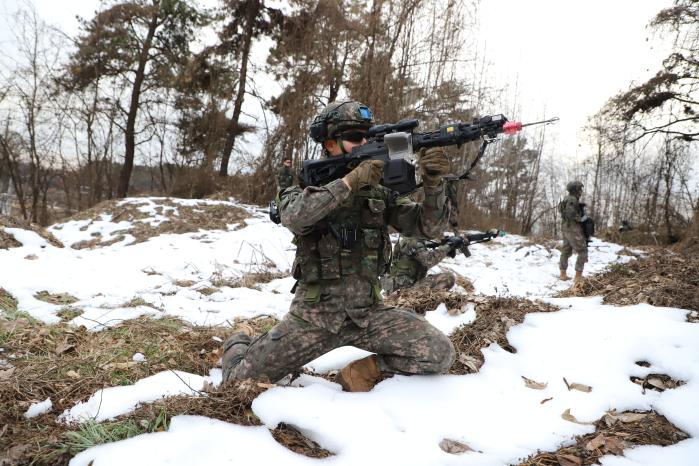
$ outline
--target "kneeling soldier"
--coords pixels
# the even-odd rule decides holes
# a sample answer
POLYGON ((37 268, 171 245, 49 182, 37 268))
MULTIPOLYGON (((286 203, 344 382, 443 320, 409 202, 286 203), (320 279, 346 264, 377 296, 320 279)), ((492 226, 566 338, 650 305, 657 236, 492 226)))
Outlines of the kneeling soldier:
MULTIPOLYGON (((338 381, 347 391, 369 391, 382 377, 394 374, 435 374, 447 372, 454 359, 455 352, 450 340, 422 317, 409 310, 382 305, 378 276, 385 273, 390 252, 389 225, 408 236, 431 237, 441 234, 446 225, 448 215, 442 178, 449 170, 449 162, 440 148, 421 151, 419 163, 426 197, 422 204, 415 203, 380 185, 384 163, 377 160, 365 160, 343 178, 322 186, 290 187, 279 193, 281 222, 294 233, 297 249, 292 271, 297 284, 290 309, 282 321, 265 334, 254 340, 242 332, 234 333, 224 344, 223 369, 224 381, 251 378, 265 378, 274 382, 334 348, 350 345, 376 354, 352 363, 338 373, 338 381)), ((323 146, 325 156, 334 157, 349 153, 353 148, 366 142, 365 133, 374 121, 370 109, 358 102, 346 101, 330 103, 314 120, 314 139, 323 146)))

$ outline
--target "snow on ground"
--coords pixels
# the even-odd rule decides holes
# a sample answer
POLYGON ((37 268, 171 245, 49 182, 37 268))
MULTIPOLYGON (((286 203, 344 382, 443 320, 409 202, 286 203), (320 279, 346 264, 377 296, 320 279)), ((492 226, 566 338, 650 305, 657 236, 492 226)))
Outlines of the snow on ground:
MULTIPOLYGON (((530 244, 525 238, 515 235, 509 235, 490 241, 469 246, 472 255, 468 258, 458 254, 455 259, 447 259, 441 265, 434 268, 435 271, 442 267, 468 278, 474 286, 476 292, 489 295, 532 297, 548 296, 569 287, 570 283, 558 281, 560 250, 538 244, 530 244)), ((608 243, 594 237, 588 248, 589 259, 584 271, 585 276, 601 272, 612 263, 625 263, 632 259, 630 256, 617 254, 624 248, 618 244, 608 243)), ((574 262, 576 255, 569 261, 568 274, 573 275, 574 262)))
MULTIPOLYGON (((266 220, 267 215, 249 208, 250 218, 246 219, 244 227, 230 226, 229 231, 202 231, 195 233, 161 235, 131 246, 129 239, 106 247, 79 250, 51 246, 34 233, 23 230, 15 237, 25 246, 0 251, 0 284, 19 301, 18 308, 47 323, 59 322, 56 313, 66 306, 44 302, 33 296, 43 289, 51 293, 66 293, 79 298, 69 306, 85 311, 73 323, 97 330, 146 314, 157 317, 175 316, 199 325, 222 324, 236 317, 251 317, 261 314, 280 316, 286 312, 292 295, 287 292, 294 284, 290 277, 261 286, 261 290, 213 286, 212 281, 240 277, 246 273, 270 270, 289 271, 294 252, 289 231, 266 220), (209 295, 200 293, 212 287, 219 290, 209 295), (134 306, 134 298, 139 298, 138 305, 134 306), (187 282, 194 282, 188 286, 180 285, 187 282)), ((71 221, 49 230, 67 245, 91 238, 94 227, 108 240, 112 232, 127 227, 128 222, 110 223, 108 215, 104 215, 84 230, 89 221, 71 221)), ((180 201, 189 203, 225 201, 180 201)))
MULTIPOLYGON (((392 377, 368 393, 343 393, 338 385, 318 377, 303 375, 292 386, 269 389, 254 401, 253 410, 266 426, 243 427, 201 417, 176 416, 167 430, 93 448, 74 457, 71 465, 150 464, 190 465, 220 461, 235 464, 314 464, 320 461, 298 455, 281 447, 268 432, 280 422, 292 424, 336 456, 321 461, 338 465, 378 464, 395 465, 506 465, 540 450, 554 450, 576 435, 593 431, 590 425, 573 423, 560 418, 567 409, 582 422, 595 421, 608 410, 655 409, 694 437, 671 447, 639 447, 627 451, 624 457, 603 458, 604 465, 691 465, 699 455, 699 327, 684 321, 686 311, 642 305, 623 307, 602 305, 600 298, 549 299, 564 309, 554 313, 529 314, 523 323, 512 327, 507 337, 518 353, 508 353, 495 344, 483 350, 486 361, 479 373, 461 376, 392 377), (662 393, 643 391, 628 378, 662 372, 688 383, 662 393), (444 437, 465 443, 477 451, 456 455, 447 454, 437 446, 444 437), (590 393, 567 390, 562 378, 594 387, 590 393), (526 387, 522 377, 548 384, 542 391, 526 387), (634 364, 640 360, 650 361, 650 368, 634 364)), ((201 231, 196 233, 162 235, 134 245, 126 241, 91 250, 58 249, 22 230, 14 236, 25 246, 0 252, 0 285, 19 300, 19 308, 47 322, 55 322, 62 307, 33 298, 41 290, 72 295, 79 299, 70 306, 86 311, 72 322, 97 330, 141 314, 177 316, 197 324, 221 324, 234 318, 268 314, 280 317, 288 310, 292 278, 279 279, 255 289, 221 286, 211 295, 198 292, 220 277, 233 278, 268 267, 288 272, 294 253, 289 231, 268 221, 264 214, 248 207, 251 216, 243 225, 229 226, 228 231, 201 231)), ((513 235, 471 247, 472 256, 449 259, 440 266, 468 277, 480 294, 546 297, 569 285, 557 280, 559 251, 530 243, 524 238, 513 235)), ((192 393, 207 383, 220 384, 220 370, 207 377, 170 371, 144 379, 131 386, 107 388, 63 414, 66 420, 105 419, 130 411, 137 404, 178 393, 192 393)), ((82 222, 67 223, 51 231, 68 245, 90 238, 94 227, 105 237, 125 226, 105 215, 86 228, 82 222)), ((595 240, 585 274, 599 272, 612 263, 630 260, 618 254, 620 246, 595 240)), ((367 353, 353 348, 339 348, 306 365, 317 372, 333 370, 367 353)), ((461 316, 451 317, 441 305, 426 318, 445 333, 476 318, 472 305, 461 316)), ((153 210, 153 222, 165 221, 153 210)))

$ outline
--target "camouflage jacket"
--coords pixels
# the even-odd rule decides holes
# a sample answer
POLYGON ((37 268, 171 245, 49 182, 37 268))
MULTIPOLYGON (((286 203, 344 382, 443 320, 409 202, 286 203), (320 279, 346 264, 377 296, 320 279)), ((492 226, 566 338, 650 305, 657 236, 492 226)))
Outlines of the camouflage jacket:
POLYGON ((448 255, 451 250, 451 246, 447 244, 432 248, 426 247, 426 240, 422 239, 411 238, 403 236, 398 242, 394 248, 390 271, 390 276, 394 277, 408 278, 413 284, 426 276, 429 269, 438 264, 448 255))
POLYGON ((559 204, 559 211, 561 215, 562 223, 562 227, 569 229, 579 227, 582 216, 582 208, 578 198, 572 195, 567 195, 559 204))
POLYGON ((282 165, 277 168, 276 178, 277 182, 277 191, 287 188, 295 184, 295 175, 292 169, 282 165))
POLYGON ((443 185, 426 193, 424 202, 418 204, 384 187, 365 188, 353 194, 341 179, 321 187, 291 188, 280 193, 280 212, 283 224, 294 233, 297 250, 292 270, 297 286, 290 313, 336 334, 347 317, 361 327, 367 326, 366 317, 373 307, 380 305, 381 298, 378 277, 386 272, 390 261, 391 247, 388 231, 389 225, 404 234, 415 237, 433 237, 441 234, 445 228, 448 214, 443 185))

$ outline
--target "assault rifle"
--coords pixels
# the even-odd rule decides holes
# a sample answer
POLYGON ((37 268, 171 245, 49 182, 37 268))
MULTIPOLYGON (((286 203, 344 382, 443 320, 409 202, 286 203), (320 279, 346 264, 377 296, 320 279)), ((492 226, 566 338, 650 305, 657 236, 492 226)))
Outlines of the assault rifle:
POLYGON ((496 229, 492 229, 486 232, 482 233, 462 235, 456 235, 444 237, 441 241, 428 241, 425 244, 428 249, 432 249, 447 244, 451 245, 453 249, 450 254, 451 258, 455 256, 457 249, 467 257, 471 255, 468 249, 468 245, 489 241, 496 237, 502 237, 506 235, 506 232, 496 229))
POLYGON ((587 243, 589 244, 591 241, 591 237, 593 237, 595 233, 595 225, 594 220, 585 214, 586 203, 579 203, 581 210, 582 215, 580 224, 587 243))
POLYGON ((400 194, 407 194, 419 187, 415 178, 415 168, 412 162, 413 154, 423 148, 456 146, 460 147, 464 143, 482 140, 482 144, 478 154, 465 174, 460 179, 466 178, 471 169, 478 163, 488 144, 494 140, 502 133, 510 135, 518 132, 526 126, 554 123, 558 118, 524 124, 509 120, 501 114, 474 119, 473 123, 456 123, 444 125, 434 131, 422 133, 414 132, 420 123, 415 119, 406 120, 393 124, 375 125, 368 130, 366 144, 353 148, 351 153, 340 156, 304 161, 300 174, 300 186, 321 186, 343 177, 364 160, 371 159, 381 160, 385 162, 382 184, 400 194))

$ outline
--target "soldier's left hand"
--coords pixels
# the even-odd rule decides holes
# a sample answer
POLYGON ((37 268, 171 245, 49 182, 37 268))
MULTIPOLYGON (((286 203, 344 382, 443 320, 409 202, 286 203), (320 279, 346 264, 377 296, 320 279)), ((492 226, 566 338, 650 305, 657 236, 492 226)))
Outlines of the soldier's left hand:
POLYGON ((449 173, 450 169, 450 163, 448 158, 442 148, 432 148, 426 149, 424 148, 420 150, 419 165, 421 169, 421 174, 424 187, 435 187, 439 185, 443 176, 449 173))

